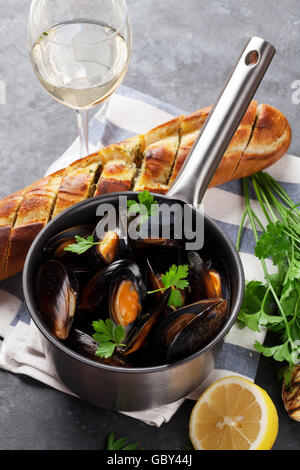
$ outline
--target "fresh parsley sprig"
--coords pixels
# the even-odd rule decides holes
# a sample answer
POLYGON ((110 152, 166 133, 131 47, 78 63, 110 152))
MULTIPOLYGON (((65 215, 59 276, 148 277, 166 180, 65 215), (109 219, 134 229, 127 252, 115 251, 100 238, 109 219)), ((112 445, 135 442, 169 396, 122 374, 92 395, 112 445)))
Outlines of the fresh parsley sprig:
POLYGON ((276 360, 288 364, 283 373, 285 382, 289 384, 293 368, 300 361, 300 214, 298 207, 279 184, 268 173, 259 173, 251 177, 253 188, 260 206, 268 223, 264 224, 253 209, 249 195, 249 180, 245 177, 243 184, 245 199, 245 209, 241 223, 237 241, 237 248, 239 249, 246 217, 249 219, 256 243, 255 254, 260 260, 264 274, 265 282, 251 281, 247 283, 242 307, 237 320, 241 326, 246 326, 255 331, 260 331, 260 327, 265 327, 269 330, 277 332, 279 337, 278 344, 267 348, 257 341, 253 344, 257 350, 267 357, 272 357, 276 360), (266 260, 270 258, 278 271, 271 275, 268 270, 266 260))
POLYGON ((188 265, 182 265, 176 266, 174 263, 170 268, 161 278, 164 287, 153 291, 149 291, 148 294, 151 294, 159 291, 163 292, 169 288, 172 288, 169 299, 168 305, 172 307, 179 308, 183 305, 183 303, 180 291, 189 286, 189 281, 186 279, 188 275, 188 265))
POLYGON ((113 322, 109 319, 104 320, 100 319, 99 321, 93 321, 92 325, 95 331, 93 337, 98 344, 98 348, 95 353, 98 357, 103 358, 108 358, 112 356, 117 346, 121 346, 125 347, 126 345, 122 342, 125 337, 125 332, 123 326, 121 325, 114 326, 113 322))
POLYGON ((143 448, 141 447, 139 442, 138 442, 131 444, 126 444, 128 440, 128 438, 124 437, 118 438, 120 439, 115 440, 114 433, 112 433, 108 436, 107 443, 107 450, 114 450, 112 451, 121 450, 143 450, 143 448))
POLYGON ((86 238, 84 238, 78 235, 75 236, 76 243, 69 244, 69 245, 64 248, 64 251, 72 252, 77 254, 80 255, 84 253, 93 247, 94 246, 104 242, 95 242, 93 236, 94 235, 91 235, 86 238))
POLYGON ((149 217, 157 214, 159 206, 158 203, 150 193, 149 191, 145 190, 140 192, 137 197, 138 201, 132 200, 127 201, 128 215, 135 215, 140 214, 140 225, 147 221, 149 217))

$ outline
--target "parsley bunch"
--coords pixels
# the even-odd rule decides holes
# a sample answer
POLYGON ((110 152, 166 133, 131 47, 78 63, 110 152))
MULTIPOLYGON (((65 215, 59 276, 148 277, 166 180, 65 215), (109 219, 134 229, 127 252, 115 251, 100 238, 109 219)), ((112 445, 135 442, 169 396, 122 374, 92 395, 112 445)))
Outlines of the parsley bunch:
POLYGON ((251 177, 253 188, 258 201, 266 220, 265 225, 261 220, 251 205, 249 194, 249 181, 246 177, 243 182, 245 201, 245 210, 243 214, 237 241, 237 249, 239 249, 246 216, 249 219, 256 243, 255 254, 260 260, 264 272, 265 282, 251 281, 247 283, 242 307, 237 320, 241 326, 246 326, 255 331, 260 331, 261 326, 278 333, 278 344, 267 348, 257 341, 253 344, 257 350, 267 357, 272 357, 279 362, 286 362, 287 366, 281 371, 286 383, 290 382, 293 366, 299 363, 300 359, 300 214, 298 207, 279 184, 267 173, 259 173, 251 177), (277 269, 276 274, 269 274, 266 261, 269 257, 277 269))

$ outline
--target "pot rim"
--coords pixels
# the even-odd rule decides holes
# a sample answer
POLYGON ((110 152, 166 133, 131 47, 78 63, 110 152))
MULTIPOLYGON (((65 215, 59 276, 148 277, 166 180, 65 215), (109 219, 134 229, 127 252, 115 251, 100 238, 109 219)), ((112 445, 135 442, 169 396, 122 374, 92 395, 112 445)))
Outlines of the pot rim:
MULTIPOLYGON (((68 347, 54 336, 47 328, 40 317, 35 302, 30 293, 30 287, 29 274, 33 257, 34 257, 36 248, 40 241, 50 229, 65 217, 73 212, 80 212, 85 207, 89 205, 97 205, 97 203, 110 200, 116 200, 120 195, 131 197, 136 196, 139 192, 131 191, 125 192, 111 193, 84 200, 68 208, 49 222, 39 233, 33 242, 27 254, 24 266, 22 281, 25 301, 31 317, 40 332, 47 340, 68 356, 90 366, 108 371, 114 373, 136 374, 145 373, 156 373, 168 370, 182 366, 212 349, 218 344, 232 327, 236 319, 242 303, 244 292, 245 283, 244 272, 241 259, 232 241, 213 219, 204 214, 205 219, 224 240, 226 244, 236 268, 239 281, 237 289, 237 299, 232 309, 230 316, 225 324, 213 339, 197 352, 185 358, 170 364, 163 364, 158 366, 144 367, 134 367, 126 368, 102 364, 85 357, 74 351, 68 347)), ((174 200, 165 195, 154 193, 150 193, 155 197, 169 202, 174 200)), ((177 202, 183 204, 183 201, 178 200, 177 202)))

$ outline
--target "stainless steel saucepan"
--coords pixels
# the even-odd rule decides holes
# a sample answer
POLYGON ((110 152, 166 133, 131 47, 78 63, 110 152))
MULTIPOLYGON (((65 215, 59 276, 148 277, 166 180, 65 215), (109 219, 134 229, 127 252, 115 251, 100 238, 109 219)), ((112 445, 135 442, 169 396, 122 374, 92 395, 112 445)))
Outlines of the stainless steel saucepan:
MULTIPOLYGON (((143 410, 157 407, 177 401, 192 392, 210 373, 224 337, 235 321, 241 305, 244 289, 244 278, 241 260, 232 243, 226 235, 213 220, 206 216, 204 222, 204 249, 213 250, 216 258, 220 258, 227 267, 231 289, 231 298, 227 321, 215 337, 198 352, 178 362, 155 367, 137 368, 122 368, 105 365, 79 355, 53 336, 46 326, 36 306, 35 293, 35 283, 37 272, 43 260, 42 251, 47 241, 58 232, 75 225, 89 223, 97 223, 96 210, 101 203, 118 204, 119 196, 126 196, 130 199, 136 198, 136 192, 125 192, 111 194, 89 199, 70 208, 55 218, 40 232, 29 251, 24 268, 23 281, 25 299, 33 320, 42 336, 47 359, 52 362, 58 375, 64 384, 74 393, 91 403, 106 408, 131 411, 143 410)), ((265 72, 275 51, 273 46, 261 38, 253 37, 246 45, 212 112, 174 184, 166 196, 155 194, 156 200, 161 203, 175 200, 181 204, 187 203, 193 206, 191 210, 194 218, 198 216, 197 204, 201 201, 211 179, 265 72)))

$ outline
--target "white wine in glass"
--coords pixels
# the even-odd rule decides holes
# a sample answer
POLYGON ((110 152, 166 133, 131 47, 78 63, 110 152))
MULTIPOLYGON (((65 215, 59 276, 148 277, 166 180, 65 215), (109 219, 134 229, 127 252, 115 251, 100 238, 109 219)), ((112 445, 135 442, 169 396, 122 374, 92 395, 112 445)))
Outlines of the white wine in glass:
POLYGON ((47 91, 52 96, 58 101, 77 111, 82 156, 88 153, 88 109, 104 102, 120 85, 128 69, 131 50, 131 31, 125 0, 70 0, 59 2, 62 7, 58 9, 58 14, 55 6, 59 0, 34 0, 31 7, 29 26, 29 38, 30 54, 36 76, 47 91))

